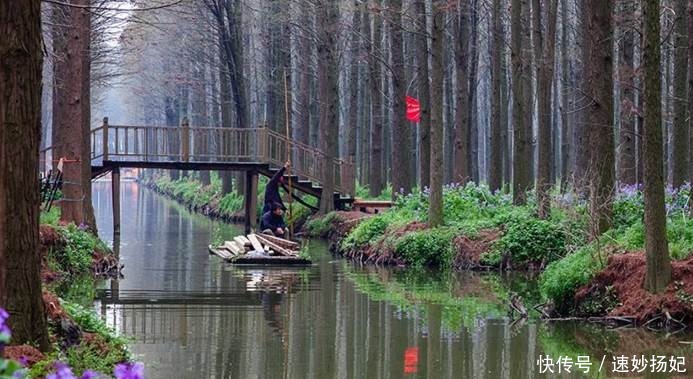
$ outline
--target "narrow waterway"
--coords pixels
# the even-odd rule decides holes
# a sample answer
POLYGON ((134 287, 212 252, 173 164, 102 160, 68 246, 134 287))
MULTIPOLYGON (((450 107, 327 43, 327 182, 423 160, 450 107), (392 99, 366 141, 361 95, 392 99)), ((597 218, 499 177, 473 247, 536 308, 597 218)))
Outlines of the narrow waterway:
MULTIPOLYGON (((504 278, 494 275, 414 273, 388 269, 357 266, 330 256, 321 240, 311 244, 315 265, 303 268, 233 267, 208 254, 207 246, 211 241, 235 236, 241 229, 188 212, 185 208, 134 183, 122 183, 122 230, 118 248, 125 276, 99 291, 95 306, 113 329, 131 339, 134 358, 145 363, 148 379, 171 378, 500 378, 645 376, 613 373, 615 357, 627 355, 630 370, 632 356, 684 357, 687 369, 691 358, 690 338, 653 334, 640 329, 611 330, 593 325, 570 323, 548 324, 536 321, 511 324, 503 298, 514 291, 531 303, 538 296, 534 281, 521 277, 504 278), (573 361, 567 374, 564 365, 554 365, 552 375, 545 365, 536 364, 540 356, 548 356, 555 362, 562 355, 573 361), (575 364, 579 356, 586 356, 590 365, 579 369, 575 364), (588 366, 588 375, 581 373, 588 366)), ((101 238, 113 243, 110 183, 94 183, 94 202, 101 238)), ((647 375, 653 377, 688 377, 686 373, 647 375)))

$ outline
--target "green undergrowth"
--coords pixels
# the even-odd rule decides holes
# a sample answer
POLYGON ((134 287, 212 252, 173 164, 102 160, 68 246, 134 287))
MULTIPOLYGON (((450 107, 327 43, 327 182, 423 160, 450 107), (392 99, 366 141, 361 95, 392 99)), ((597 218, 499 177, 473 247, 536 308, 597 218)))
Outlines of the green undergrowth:
MULTIPOLYGON (((54 363, 59 361, 68 364, 76 375, 80 375, 87 370, 93 370, 99 372, 112 372, 116 364, 128 361, 131 359, 127 346, 130 341, 118 335, 106 325, 92 309, 61 299, 61 305, 72 321, 78 326, 82 333, 80 343, 71 346, 63 347, 56 345, 52 351, 46 355, 44 359, 38 362, 31 367, 28 373, 28 378, 42 378, 54 370, 54 363), (84 333, 90 333, 94 335, 87 338, 84 333)), ((58 334, 59 325, 51 325, 51 333, 58 334)))
POLYGON ((327 237, 332 227, 334 222, 338 216, 337 212, 333 211, 321 217, 317 217, 308 219, 305 224, 304 228, 310 236, 323 237, 327 237))
POLYGON ((60 298, 60 305, 69 319, 78 327, 82 334, 79 343, 68 346, 63 339, 65 334, 63 319, 49 321, 49 332, 54 343, 53 348, 43 359, 32 366, 28 373, 28 378, 42 378, 54 371, 54 364, 59 361, 68 364, 78 376, 88 369, 103 372, 113 372, 114 365, 131 359, 127 348, 129 341, 119 336, 110 328, 105 323, 92 308, 96 293, 96 288, 104 282, 94 276, 93 269, 94 256, 106 256, 112 252, 101 240, 86 228, 71 224, 65 225, 60 223, 60 209, 56 207, 49 212, 42 212, 40 217, 42 229, 45 253, 44 259, 46 268, 57 274, 57 280, 44 284, 44 289, 60 298))
POLYGON ((105 243, 88 230, 78 227, 73 224, 69 224, 65 226, 61 225, 54 225, 50 226, 61 238, 60 242, 52 246, 48 246, 48 251, 46 257, 46 262, 49 269, 58 273, 63 277, 76 277, 88 275, 92 274, 93 259, 95 253, 109 254, 109 250, 105 243))
MULTIPOLYGON (((472 239, 478 238, 481 232, 492 229, 503 231, 500 239, 486 252, 482 255, 480 264, 498 267, 504 256, 508 255, 514 266, 524 266, 530 263, 547 263, 564 257, 571 247, 582 243, 585 239, 584 233, 575 233, 576 227, 585 224, 585 212, 579 209, 565 210, 555 209, 547 220, 539 219, 534 213, 532 203, 525 206, 513 206, 511 196, 500 193, 492 193, 487 187, 469 184, 465 186, 446 186, 443 192, 444 226, 427 230, 398 232, 413 222, 426 223, 428 216, 428 192, 416 190, 411 194, 397 198, 392 209, 363 221, 341 241, 340 246, 345 251, 365 248, 369 245, 378 243, 389 248, 410 265, 421 266, 436 266, 447 268, 451 266, 455 255, 453 240, 456 236, 464 235, 472 239)), ((326 226, 316 222, 316 229, 326 226)))
MULTIPOLYGON (((343 252, 356 251, 375 246, 380 253, 393 255, 410 266, 436 266, 446 269, 451 269, 456 253, 455 238, 462 236, 474 240, 491 231, 497 231, 497 237, 480 256, 479 266, 496 267, 509 263, 511 268, 546 268, 540 277, 541 296, 560 305, 571 301, 576 291, 591 280, 604 266, 609 254, 644 251, 644 197, 639 189, 632 187, 620 188, 614 199, 613 227, 594 241, 588 241, 590 218, 586 200, 573 193, 551 192, 551 213, 543 220, 536 215, 536 201, 533 193, 529 193, 527 205, 513 206, 511 196, 503 193, 493 193, 484 185, 469 184, 464 186, 445 186, 443 194, 444 226, 421 230, 421 226, 409 227, 413 223, 428 223, 428 191, 414 190, 411 194, 398 197, 391 209, 362 221, 339 241, 339 247, 343 252)), ((693 251, 693 221, 688 215, 689 186, 676 191, 668 189, 666 195, 667 231, 671 259, 686 259, 693 251)), ((309 231, 324 235, 331 225, 331 216, 311 222, 309 231)))

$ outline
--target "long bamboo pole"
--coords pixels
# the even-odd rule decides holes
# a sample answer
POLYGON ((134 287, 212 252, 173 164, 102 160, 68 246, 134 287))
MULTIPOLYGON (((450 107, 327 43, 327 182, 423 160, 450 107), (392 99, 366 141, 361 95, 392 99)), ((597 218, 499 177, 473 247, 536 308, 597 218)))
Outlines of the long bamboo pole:
MULTIPOLYGON (((290 163, 291 157, 291 143, 289 125, 289 118, 288 89, 287 82, 286 69, 285 68, 283 78, 284 83, 285 111, 285 124, 287 147, 287 157, 286 161, 290 163)), ((290 220, 289 227, 289 239, 293 238, 294 231, 292 207, 293 200, 292 191, 292 186, 291 165, 289 164, 287 168, 288 181, 288 185, 289 215, 290 220)))

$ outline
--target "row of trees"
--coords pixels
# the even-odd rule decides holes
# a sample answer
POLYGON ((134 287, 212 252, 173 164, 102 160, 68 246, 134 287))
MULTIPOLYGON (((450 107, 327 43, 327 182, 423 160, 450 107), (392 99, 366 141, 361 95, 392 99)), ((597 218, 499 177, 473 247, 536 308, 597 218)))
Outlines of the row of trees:
MULTIPOLYGON (((406 193, 416 186, 431 187, 431 224, 441 223, 441 185, 447 182, 486 181, 493 191, 511 187, 515 204, 525 204, 529 190, 536 189, 539 216, 547 217, 550 205, 549 191, 557 183, 589 198, 594 238, 611 227, 612 199, 616 184, 644 184, 646 194, 650 267, 662 267, 650 273, 648 287, 656 291, 668 282, 662 189, 666 181, 678 187, 692 176, 690 160, 689 75, 689 34, 693 32, 693 21, 688 16, 693 3, 685 0, 473 0, 460 2, 383 0, 326 1, 206 0, 191 2, 161 14, 176 33, 135 24, 123 34, 135 45, 159 43, 159 47, 136 57, 142 66, 177 66, 175 91, 171 91, 170 70, 138 70, 134 91, 143 95, 132 100, 144 121, 177 124, 167 117, 171 95, 179 116, 187 116, 188 106, 204 98, 207 119, 200 119, 201 124, 244 127, 264 124, 281 131, 285 125, 283 83, 286 77, 291 92, 289 120, 293 138, 354 163, 344 182, 368 184, 372 196, 380 193, 388 181, 396 193, 406 193), (404 96, 417 96, 423 105, 421 123, 412 125, 405 117, 404 96), (180 34, 201 37, 181 46, 180 34), (196 76, 195 66, 206 65, 205 74, 196 76), (136 38, 134 28, 149 35, 136 38)), ((332 206, 328 200, 320 207, 325 212, 332 206)))

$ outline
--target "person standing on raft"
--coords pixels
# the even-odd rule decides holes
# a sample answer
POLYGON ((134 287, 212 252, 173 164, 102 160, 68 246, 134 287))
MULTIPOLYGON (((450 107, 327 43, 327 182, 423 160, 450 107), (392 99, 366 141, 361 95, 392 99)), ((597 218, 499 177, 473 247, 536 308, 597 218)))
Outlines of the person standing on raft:
POLYGON ((272 210, 272 206, 276 203, 280 205, 283 209, 287 209, 284 205, 281 197, 279 193, 279 185, 284 183, 284 178, 283 176, 285 172, 290 166, 290 162, 288 160, 281 169, 275 173, 268 183, 265 190, 264 203, 262 213, 263 215, 268 212, 272 210))

